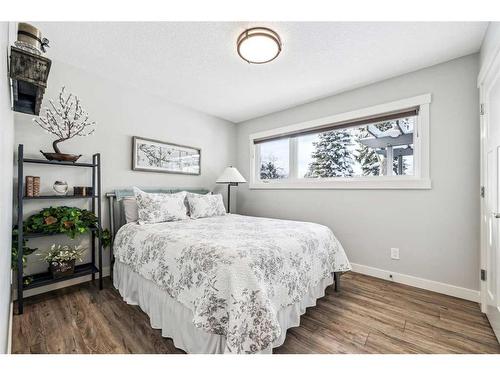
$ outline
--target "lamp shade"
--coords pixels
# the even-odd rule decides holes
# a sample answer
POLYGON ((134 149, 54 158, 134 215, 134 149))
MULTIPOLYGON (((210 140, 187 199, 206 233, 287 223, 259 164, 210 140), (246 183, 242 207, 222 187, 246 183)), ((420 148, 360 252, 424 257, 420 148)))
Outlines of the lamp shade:
POLYGON ((227 167, 216 181, 216 183, 244 183, 248 182, 245 179, 239 172, 235 167, 230 166, 228 167, 227 167))

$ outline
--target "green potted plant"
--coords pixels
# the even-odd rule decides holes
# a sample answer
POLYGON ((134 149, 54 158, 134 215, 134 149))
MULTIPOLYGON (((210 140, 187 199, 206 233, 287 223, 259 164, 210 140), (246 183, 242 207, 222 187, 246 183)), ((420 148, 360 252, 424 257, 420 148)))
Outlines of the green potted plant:
MULTIPOLYGON (((103 229, 99 227, 97 218, 94 213, 85 209, 74 207, 61 206, 57 207, 52 207, 44 208, 39 212, 30 216, 23 224, 24 233, 40 233, 55 234, 62 233, 73 239, 82 234, 88 233, 91 230, 96 230, 96 236, 101 239, 104 248, 110 246, 111 242, 111 234, 108 229, 103 229)), ((12 232, 12 267, 15 271, 17 267, 18 251, 18 229, 16 225, 12 232)), ((38 249, 28 247, 25 238, 23 238, 23 266, 25 266, 28 256, 38 249)), ((31 277, 25 277, 24 284, 29 285, 31 281, 31 277)))
POLYGON ((76 260, 81 261, 85 252, 85 249, 77 245, 78 246, 59 245, 53 244, 50 249, 43 254, 40 254, 49 265, 49 269, 54 279, 56 279, 73 274, 76 260))

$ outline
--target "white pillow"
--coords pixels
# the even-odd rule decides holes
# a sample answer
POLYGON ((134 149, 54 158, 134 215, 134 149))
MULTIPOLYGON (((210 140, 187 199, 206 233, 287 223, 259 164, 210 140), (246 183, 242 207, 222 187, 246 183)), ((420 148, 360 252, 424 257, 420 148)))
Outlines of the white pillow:
POLYGON ((134 188, 134 193, 137 203, 139 224, 147 224, 170 221, 183 220, 188 218, 185 204, 186 192, 181 192, 173 194, 157 193, 146 193, 135 187, 134 188))
POLYGON ((122 199, 122 201, 123 209, 126 221, 126 223, 134 222, 138 221, 138 206, 135 197, 126 197, 122 199))
POLYGON ((187 210, 187 214, 191 217, 190 210, 188 199, 189 196, 199 196, 208 195, 212 195, 212 193, 210 192, 203 194, 196 193, 190 192, 186 192, 186 197, 185 202, 187 210))
MULTIPOLYGON (((135 196, 126 197, 122 198, 122 202, 125 219, 127 223, 134 222, 138 222, 138 209, 137 202, 135 196)), ((183 191, 175 193, 169 194, 171 195, 211 195, 211 193, 201 194, 183 191)), ((185 204, 187 211, 187 215, 189 215, 189 205, 186 197, 185 204)), ((160 193, 163 194, 168 194, 170 193, 160 193)))
POLYGON ((206 217, 217 216, 221 216, 226 214, 226 211, 221 194, 207 195, 200 195, 188 194, 187 198, 189 206, 190 215, 193 219, 206 217))

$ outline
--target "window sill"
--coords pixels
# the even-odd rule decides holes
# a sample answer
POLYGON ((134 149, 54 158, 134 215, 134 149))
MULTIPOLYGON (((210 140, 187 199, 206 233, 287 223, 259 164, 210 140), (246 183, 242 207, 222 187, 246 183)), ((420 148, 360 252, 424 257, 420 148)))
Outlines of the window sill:
POLYGON ((342 178, 331 180, 295 180, 267 182, 252 182, 248 185, 250 189, 334 189, 343 189, 347 190, 352 189, 371 189, 375 190, 392 189, 410 190, 431 189, 431 180, 427 178, 419 178, 385 177, 365 178, 362 177, 358 178, 350 178, 346 179, 342 178))

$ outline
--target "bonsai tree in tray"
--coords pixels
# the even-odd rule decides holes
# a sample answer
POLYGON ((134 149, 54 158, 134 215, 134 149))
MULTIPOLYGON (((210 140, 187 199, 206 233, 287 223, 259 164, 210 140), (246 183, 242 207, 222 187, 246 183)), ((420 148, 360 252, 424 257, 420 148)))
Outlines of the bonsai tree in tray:
POLYGON ((65 87, 63 86, 60 91, 56 104, 53 100, 49 100, 50 105, 44 108, 44 115, 33 119, 33 122, 49 133, 57 137, 52 145, 55 152, 51 153, 40 151, 48 160, 69 161, 75 162, 82 155, 77 155, 62 153, 59 148, 59 143, 66 141, 77 136, 88 136, 94 133, 95 121, 90 121, 88 113, 84 111, 79 98, 73 94, 65 95, 65 87))

